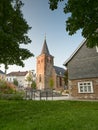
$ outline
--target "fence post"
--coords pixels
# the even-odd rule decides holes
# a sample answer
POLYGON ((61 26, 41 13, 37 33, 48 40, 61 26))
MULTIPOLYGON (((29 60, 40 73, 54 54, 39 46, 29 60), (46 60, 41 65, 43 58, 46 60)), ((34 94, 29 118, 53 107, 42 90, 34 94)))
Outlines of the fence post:
POLYGON ((30 98, 32 101, 32 90, 30 90, 30 98))
POLYGON ((34 95, 34 101, 35 99, 35 90, 33 91, 34 93, 33 92, 34 95))
POLYGON ((48 98, 48 91, 46 89, 46 101, 48 98))
POLYGON ((25 92, 25 97, 27 100, 27 89, 25 92))
POLYGON ((40 101, 41 99, 41 90, 39 90, 40 92, 40 101))
POLYGON ((52 101, 53 99, 53 88, 52 90, 52 101))

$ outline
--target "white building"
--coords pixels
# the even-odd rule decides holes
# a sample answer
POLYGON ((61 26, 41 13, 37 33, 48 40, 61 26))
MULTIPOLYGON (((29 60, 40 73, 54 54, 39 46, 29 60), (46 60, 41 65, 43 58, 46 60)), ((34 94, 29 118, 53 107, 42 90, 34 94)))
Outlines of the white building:
POLYGON ((0 70, 0 79, 5 79, 5 73, 4 72, 0 70))
POLYGON ((9 73, 6 75, 6 79, 8 82, 12 82, 16 79, 18 82, 18 86, 21 87, 26 87, 27 85, 27 80, 26 82, 25 78, 28 73, 28 71, 24 71, 24 72, 19 71, 17 72, 13 72, 9 73))

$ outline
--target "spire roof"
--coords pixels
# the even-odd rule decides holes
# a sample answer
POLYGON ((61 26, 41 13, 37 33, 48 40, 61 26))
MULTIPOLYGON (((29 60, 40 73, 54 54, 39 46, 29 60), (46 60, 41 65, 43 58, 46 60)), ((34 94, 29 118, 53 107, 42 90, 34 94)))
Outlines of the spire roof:
POLYGON ((41 54, 45 54, 50 55, 46 41, 46 36, 44 42, 42 49, 41 54))

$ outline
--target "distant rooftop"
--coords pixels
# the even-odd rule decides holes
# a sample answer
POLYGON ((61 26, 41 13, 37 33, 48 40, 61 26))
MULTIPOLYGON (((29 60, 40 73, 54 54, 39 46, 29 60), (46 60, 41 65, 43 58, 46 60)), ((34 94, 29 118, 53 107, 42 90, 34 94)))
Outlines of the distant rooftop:
POLYGON ((4 72, 0 70, 0 74, 6 74, 4 72))
POLYGON ((29 71, 20 72, 22 71, 18 71, 16 72, 11 72, 6 75, 9 76, 25 76, 28 72, 29 71))
POLYGON ((62 68, 57 66, 53 66, 57 75, 59 75, 64 76, 65 72, 65 69, 62 68))

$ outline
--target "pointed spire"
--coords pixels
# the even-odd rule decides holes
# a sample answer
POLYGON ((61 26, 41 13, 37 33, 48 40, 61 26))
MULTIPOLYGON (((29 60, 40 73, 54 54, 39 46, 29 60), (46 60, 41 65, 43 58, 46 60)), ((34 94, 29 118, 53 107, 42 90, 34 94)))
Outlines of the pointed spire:
POLYGON ((45 54, 50 55, 46 41, 46 34, 45 37, 43 47, 41 53, 41 54, 45 54))
POLYGON ((46 32, 45 34, 45 41, 46 39, 46 32))

